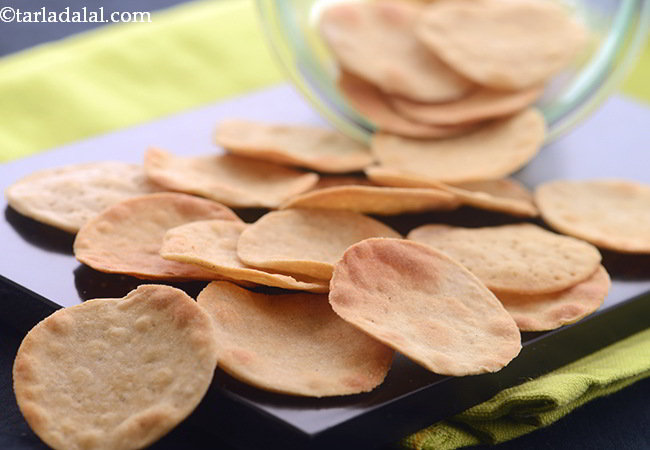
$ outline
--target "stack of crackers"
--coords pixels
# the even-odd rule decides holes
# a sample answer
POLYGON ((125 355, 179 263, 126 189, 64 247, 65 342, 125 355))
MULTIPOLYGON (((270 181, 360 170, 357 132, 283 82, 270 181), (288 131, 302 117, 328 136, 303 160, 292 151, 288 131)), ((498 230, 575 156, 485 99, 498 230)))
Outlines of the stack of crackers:
MULTIPOLYGON (((450 74, 420 101, 438 102, 444 92, 460 95, 482 83, 486 86, 476 97, 520 106, 482 124, 443 124, 456 128, 453 138, 426 140, 379 133, 367 147, 327 129, 232 120, 219 123, 214 140, 228 152, 195 157, 180 156, 158 148, 148 149, 142 165, 113 162, 86 163, 42 171, 22 179, 5 190, 9 205, 21 214, 75 234, 74 257, 94 270, 152 280, 120 299, 97 299, 55 312, 28 332, 14 364, 14 388, 20 409, 34 431, 53 448, 139 448, 154 442, 187 416, 206 393, 217 365, 238 380, 269 392, 314 397, 347 395, 371 391, 384 381, 396 350, 434 373, 461 376, 499 371, 520 353, 522 331, 550 330, 579 320, 599 308, 611 285, 597 247, 628 253, 650 253, 650 187, 622 180, 554 181, 537 187, 534 193, 508 176, 533 159, 544 141, 544 117, 526 106, 534 99, 525 83, 506 101, 489 82, 520 79, 506 72, 492 78, 471 77, 473 66, 460 78, 450 74), (509 225, 467 228, 426 221, 431 216, 412 213, 455 210, 463 205, 518 217, 509 225), (204 280, 206 285, 196 301, 166 281, 204 280), (407 215, 420 221, 404 236, 389 225, 407 215), (261 208, 262 216, 250 224, 240 218, 243 208, 261 208), (560 235, 542 226, 539 216, 560 235), (531 99, 514 103, 511 97, 531 99)), ((417 34, 419 45, 438 46, 440 15, 427 12, 415 27, 403 23, 413 4, 383 3, 371 6, 345 5, 324 13, 324 32, 331 34, 328 16, 340 27, 352 23, 372 37, 377 33, 369 26, 378 18, 417 34)), ((430 8, 446 12, 473 18, 471 8, 495 3, 484 0, 437 1, 430 8)), ((554 73, 558 66, 544 71, 532 64, 529 76, 535 86, 554 73)), ((461 40, 444 59, 446 65, 464 51, 461 40)), ((407 88, 397 77, 391 84, 407 88)), ((381 77, 370 81, 384 88, 381 77)))

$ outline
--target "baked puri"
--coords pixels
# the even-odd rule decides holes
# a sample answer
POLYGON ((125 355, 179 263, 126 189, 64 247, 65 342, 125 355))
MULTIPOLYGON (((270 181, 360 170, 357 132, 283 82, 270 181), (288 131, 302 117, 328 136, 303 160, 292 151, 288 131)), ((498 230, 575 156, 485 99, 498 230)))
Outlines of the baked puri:
POLYGON ((296 395, 318 397, 353 394, 370 391, 382 382, 391 365, 394 351, 361 332, 338 317, 332 310, 325 295, 301 293, 271 295, 251 292, 227 282, 211 282, 199 295, 198 304, 208 312, 214 323, 219 355, 219 367, 239 380, 259 388, 275 392, 296 395))
POLYGON ((338 186, 312 191, 296 196, 280 207, 283 209, 294 208, 336 210, 344 210, 367 214, 386 215, 392 215, 437 210, 449 210, 458 206, 458 202, 453 195, 447 192, 435 189, 398 188, 371 186, 338 186))
POLYGON ((18 351, 13 368, 14 389, 19 408, 33 431, 48 445, 58 450, 105 449, 133 449, 147 446, 164 435, 189 415, 199 403, 210 385, 217 362, 217 351, 211 319, 186 293, 172 287, 160 285, 142 285, 122 299, 104 299, 90 300, 79 305, 59 310, 39 323, 27 334, 18 351))
POLYGON ((163 238, 167 230, 191 221, 215 219, 241 221, 230 209, 213 201, 178 193, 157 193, 130 199, 108 208, 82 227, 76 237, 74 244, 74 254, 79 261, 101 272, 126 274, 144 279, 187 280, 195 279, 214 280, 215 274, 192 265, 163 259, 158 255, 163 242, 163 238))
POLYGON ((242 232, 237 247, 237 254, 244 263, 250 266, 274 270, 286 273, 304 275, 327 281, 331 278, 334 263, 340 259, 344 252, 350 245, 371 237, 385 237, 402 238, 399 234, 379 221, 357 213, 342 211, 303 209, 290 209, 270 212, 242 232))
POLYGON ((415 138, 442 138, 462 134, 471 129, 473 125, 443 126, 429 125, 415 122, 400 115, 391 108, 388 97, 377 87, 347 72, 342 72, 337 84, 339 88, 350 104, 375 125, 380 131, 415 138))
POLYGON ((141 166, 122 162, 104 161, 70 165, 36 172, 21 179, 7 188, 5 194, 9 205, 21 214, 36 220, 71 233, 76 233, 79 228, 105 208, 128 198, 164 190, 147 179, 141 166))
POLYGON ((451 184, 456 184, 502 178, 516 171, 530 161, 538 152, 543 142, 545 134, 545 123, 542 115, 534 109, 529 109, 514 116, 493 122, 463 136, 441 140, 417 140, 384 134, 375 135, 372 139, 371 148, 381 167, 416 175, 426 179, 451 184))
POLYGON ((621 180, 595 180, 575 181, 557 180, 540 185, 535 192, 535 199, 545 222, 560 232, 583 239, 600 247, 618 252, 650 254, 650 186, 637 182, 621 180))
POLYGON ((566 8, 554 2, 532 0, 514 1, 490 0, 456 0, 432 3, 419 20, 415 33, 424 44, 456 71, 480 85, 497 89, 512 90, 523 89, 545 81, 567 66, 585 44, 587 35, 584 26, 571 17, 566 8))
POLYGON ((447 191, 455 196, 460 204, 486 210, 500 212, 522 217, 535 217, 539 215, 539 211, 535 205, 532 194, 525 186, 513 179, 506 178, 498 180, 488 180, 479 182, 467 183, 453 186, 447 185, 443 185, 443 190, 447 191))
POLYGON ((442 225, 424 225, 411 231, 407 238, 430 246, 444 252, 466 267, 497 295, 501 293, 511 293, 532 295, 556 292, 573 286, 594 274, 601 261, 601 255, 594 246, 578 239, 549 232, 533 224, 522 223, 495 227, 465 228, 442 225))
POLYGON ((168 230, 165 234, 160 254, 164 259, 183 263, 192 264, 214 273, 216 278, 224 278, 236 281, 250 282, 262 285, 294 290, 300 290, 323 293, 329 291, 329 283, 322 281, 307 282, 297 280, 291 276, 267 272, 245 266, 237 256, 237 243, 242 232, 246 229, 247 225, 241 222, 222 220, 208 220, 188 223, 168 230))
POLYGON ((417 39, 413 31, 423 10, 420 6, 413 3, 392 1, 380 1, 371 3, 349 3, 333 5, 324 10, 319 20, 320 33, 336 59, 346 71, 364 79, 386 92, 420 101, 437 102, 451 100, 462 97, 473 88, 473 84, 446 66, 417 39))
POLYGON ((214 140, 232 154, 263 160, 279 164, 302 167, 328 173, 340 173, 358 171, 373 163, 369 149, 341 134, 331 130, 310 126, 273 125, 243 120, 226 120, 219 123, 214 140))
POLYGON ((508 294, 503 293, 496 296, 513 318, 521 331, 543 331, 555 329, 567 324, 574 323, 597 310, 603 302, 608 293, 611 286, 611 281, 604 267, 600 266, 594 274, 586 280, 579 283, 565 290, 554 293, 534 295, 508 294))
POLYGON ((477 89, 466 96, 455 101, 442 103, 422 103, 395 96, 388 97, 391 106, 401 115, 414 121, 422 123, 443 126, 450 126, 478 122, 510 115, 522 110, 536 102, 543 92, 544 88, 541 84, 536 86, 515 91, 507 91, 484 88, 477 89))
POLYGON ((368 167, 366 171, 367 176, 379 185, 438 189, 453 194, 460 206, 467 206, 524 217, 535 217, 540 214, 534 203, 532 195, 525 186, 515 180, 510 178, 467 183, 452 186, 420 176, 416 176, 397 170, 388 169, 381 167, 368 167))
POLYGON ((232 207, 276 207, 288 198, 311 189, 318 182, 318 176, 314 173, 306 173, 271 163, 232 155, 221 155, 190 157, 179 157, 157 148, 151 148, 146 152, 144 165, 148 177, 171 190, 203 196, 232 207))
POLYGON ((336 265, 330 287, 329 301, 337 314, 376 339, 392 347, 433 372, 446 375, 460 376, 498 371, 506 365, 519 353, 521 346, 520 333, 514 321, 493 294, 469 271, 441 252, 418 243, 393 239, 369 239, 350 247, 336 265))

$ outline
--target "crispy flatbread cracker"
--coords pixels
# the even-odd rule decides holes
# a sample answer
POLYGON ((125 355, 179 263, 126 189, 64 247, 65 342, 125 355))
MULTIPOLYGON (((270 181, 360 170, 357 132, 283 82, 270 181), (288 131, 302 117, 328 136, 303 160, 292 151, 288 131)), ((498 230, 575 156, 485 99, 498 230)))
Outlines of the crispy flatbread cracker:
POLYGON ((211 318, 185 293, 172 287, 160 285, 142 285, 122 299, 97 299, 57 311, 34 327, 27 335, 20 346, 13 368, 14 389, 20 410, 34 432, 50 447, 61 450, 143 448, 162 437, 191 413, 202 399, 211 382, 217 362, 217 350, 211 318))
POLYGON ((368 239, 349 248, 335 267, 329 300, 335 312, 343 318, 378 340, 396 349, 419 364, 436 373, 459 376, 498 371, 512 360, 519 352, 521 347, 520 334, 514 321, 492 293, 469 271, 443 253, 418 243, 392 239, 368 239))
POLYGON ((313 191, 296 196, 281 206, 281 209, 299 208, 310 209, 342 210, 368 214, 385 215, 392 215, 437 210, 447 210, 456 208, 459 204, 454 195, 444 191, 436 189, 402 188, 370 186, 337 186, 313 191))
POLYGON ((147 179, 141 166, 122 162, 105 161, 77 164, 35 172, 21 179, 7 188, 5 194, 9 205, 18 212, 28 217, 71 233, 76 233, 80 227, 107 207, 128 198, 164 190, 165 189, 147 179))
POLYGON ((332 310, 325 295, 302 293, 271 295, 251 292, 226 282, 212 282, 199 295, 197 303, 209 313, 215 326, 220 368, 239 380, 265 390, 294 395, 319 397, 352 394, 370 391, 382 382, 391 365, 393 354, 392 349, 376 341, 339 318, 332 310))
POLYGON ((215 142, 233 154, 263 160, 283 165, 297 166, 327 173, 341 173, 359 171, 374 161, 368 148, 335 131, 311 126, 285 125, 273 125, 243 120, 232 119, 220 122, 215 135, 215 142))
POLYGON ((362 176, 350 175, 331 175, 329 176, 320 176, 318 182, 310 192, 321 189, 338 186, 371 186, 375 184, 367 178, 362 176))
POLYGON ((600 266, 595 273, 589 278, 568 289, 554 293, 535 295, 505 294, 494 293, 513 318, 521 331, 543 331, 555 329, 567 324, 574 323, 597 310, 603 302, 611 286, 611 281, 604 267, 600 266))
POLYGON ((430 246, 444 252, 466 267, 480 279, 489 289, 505 293, 528 294, 541 294, 560 291, 585 280, 595 273, 601 261, 601 255, 595 247, 588 243, 577 239, 552 233, 532 224, 523 223, 495 227, 465 228, 434 224, 421 226, 411 231, 407 238, 430 246))
POLYGON ((209 200, 178 193, 157 193, 130 199, 108 208, 82 227, 76 237, 74 244, 74 254, 79 261, 101 272, 126 274, 143 279, 186 280, 196 279, 207 280, 215 280, 215 274, 192 265, 163 259, 159 254, 165 232, 170 229, 189 222, 214 219, 241 221, 232 211, 223 205, 209 200))
POLYGON ((157 148, 152 148, 147 151, 144 164, 147 175, 156 182, 172 190, 195 194, 218 201, 230 207, 276 207, 288 198, 311 189, 317 182, 319 176, 314 173, 306 173, 271 163, 232 155, 221 155, 190 157, 179 157, 157 148))
POLYGON ((568 65, 587 42, 586 28, 574 19, 566 8, 552 1, 527 0, 519 1, 487 0, 456 0, 435 2, 428 7, 415 29, 415 35, 452 68, 478 84, 496 89, 522 89, 545 81, 568 65))
POLYGON ((532 194, 525 186, 511 178, 497 180, 488 180, 480 182, 467 183, 454 186, 444 185, 443 189, 456 196, 460 204, 491 211, 495 211, 523 217, 535 217, 540 214, 534 203, 532 194))
POLYGON ((246 265, 293 274, 299 274, 328 281, 332 276, 333 265, 350 245, 371 237, 386 237, 401 238, 399 234, 381 222, 361 214, 345 211, 340 211, 305 209, 290 209, 270 212, 243 231, 238 242, 237 251, 239 257, 246 265))
POLYGON ((535 156, 543 143, 545 134, 545 125, 543 116, 536 110, 530 109, 511 117, 495 121, 463 136, 441 140, 417 140, 377 133, 372 139, 371 148, 381 167, 419 176, 423 178, 450 184, 456 184, 502 178, 518 170, 535 156))
POLYGON ((484 88, 477 89, 466 96, 455 101, 442 103, 421 103, 400 97, 392 96, 388 97, 391 106, 401 115, 417 122, 434 125, 449 126, 471 123, 508 116, 524 109, 536 102, 542 94, 544 89, 543 85, 538 85, 533 87, 515 91, 507 91, 484 88))
POLYGON ((345 97, 355 109, 369 120, 383 132, 392 133, 402 136, 417 138, 441 138, 463 134, 474 127, 474 125, 440 126, 429 125, 416 122, 401 116, 391 108, 387 96, 376 87, 365 81, 344 71, 338 81, 338 86, 345 97))
POLYGON ((321 35, 340 64, 348 71, 372 83, 386 92, 422 101, 436 102, 460 98, 471 90, 474 85, 446 66, 417 39, 413 32, 422 9, 418 4, 386 0, 374 2, 346 3, 330 6, 321 15, 319 25, 321 35))
POLYGON ((543 219, 553 228, 563 233, 583 239, 599 247, 619 252, 646 254, 650 253, 650 185, 632 181, 618 180, 596 180, 574 181, 558 180, 543 184, 535 190, 535 199, 543 219))
POLYGON ((208 220, 188 223, 168 230, 165 234, 160 254, 164 259, 183 263, 192 264, 212 272, 221 277, 235 281, 243 281, 286 289, 325 293, 329 291, 329 286, 327 282, 316 280, 312 282, 301 281, 287 275, 267 272, 245 266, 237 255, 237 242, 242 232, 249 226, 241 222, 222 220, 208 220))
POLYGON ((496 180, 490 180, 461 184, 453 186, 423 177, 409 174, 403 171, 388 169, 381 167, 370 167, 366 169, 367 176, 378 184, 386 186, 394 186, 412 188, 429 188, 442 190, 454 195, 459 205, 469 206, 486 210, 500 212, 523 217, 535 217, 540 214, 534 203, 532 195, 525 186, 511 178, 496 180))

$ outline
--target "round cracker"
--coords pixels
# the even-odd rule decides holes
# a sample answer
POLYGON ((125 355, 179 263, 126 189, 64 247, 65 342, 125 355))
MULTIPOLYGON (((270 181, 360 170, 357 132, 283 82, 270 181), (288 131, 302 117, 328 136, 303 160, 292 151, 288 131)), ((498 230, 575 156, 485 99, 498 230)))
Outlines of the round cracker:
POLYGON ((361 214, 345 211, 340 211, 305 209, 291 209, 269 212, 241 233, 237 248, 238 257, 247 265, 288 273, 304 275, 328 281, 332 276, 333 265, 350 245, 371 237, 388 237, 401 238, 399 234, 381 222, 361 214))
POLYGON ((59 310, 35 326, 24 339, 18 351, 13 368, 14 389, 19 408, 33 431, 49 446, 62 450, 91 449, 142 448, 162 437, 191 413, 202 399, 211 382, 217 361, 217 351, 211 319, 187 294, 175 288, 159 285, 142 285, 122 299, 100 299, 87 301, 82 304, 59 310))
POLYGON ((350 104, 382 131, 408 137, 419 138, 440 138, 459 135, 473 128, 473 125, 444 126, 437 126, 418 123, 401 116, 392 109, 386 95, 373 85, 344 71, 338 81, 338 86, 350 104))
POLYGON ((165 232, 170 229, 191 221, 215 219, 241 221, 232 211, 223 205, 209 200, 178 193, 160 193, 133 198, 109 207, 82 227, 76 237, 74 244, 74 254, 79 261, 101 272, 126 274, 143 279, 188 280, 192 279, 215 280, 215 274, 192 265, 163 259, 159 254, 165 232))
POLYGON ((372 83, 386 92, 422 101, 436 102, 460 98, 475 86, 446 66, 419 41, 413 33, 418 17, 423 11, 420 6, 412 3, 392 1, 372 2, 350 3, 334 5, 323 11, 319 23, 321 35, 341 65, 348 71, 372 83))
POLYGON ((586 42, 586 29, 569 15, 569 11, 554 2, 534 0, 514 1, 492 0, 455 0, 432 3, 420 19, 415 31, 420 40, 452 68, 478 84, 496 89, 516 90, 542 83, 568 65, 586 42))
POLYGON ((512 360, 521 349, 520 333, 514 321, 493 294, 469 271, 442 253, 424 245, 408 241, 391 239, 368 239, 349 248, 335 267, 329 299, 334 311, 347 321, 435 373, 458 376, 498 371, 512 360))
POLYGON ((157 148, 152 148, 147 151, 144 164, 147 176, 168 189, 202 196, 222 203, 231 207, 263 207, 274 208, 289 198, 312 188, 318 182, 318 176, 314 173, 306 173, 271 163, 232 155, 226 155, 191 157, 178 157, 157 148))
POLYGON ((245 266, 237 255, 237 243, 242 232, 249 226, 241 222, 218 220, 191 222, 169 230, 165 234, 160 254, 164 259, 183 263, 192 264, 234 281, 245 281, 268 286, 294 290, 302 290, 321 293, 330 291, 328 283, 320 281, 312 282, 299 281, 291 276, 266 272, 245 266))
POLYGON ((524 186, 520 183, 510 178, 498 180, 488 180, 480 182, 469 183, 453 186, 445 185, 441 188, 456 196, 461 205, 465 205, 486 210, 500 212, 522 217, 535 217, 539 215, 539 212, 533 201, 532 193, 524 186))
POLYGON ((373 159, 369 149, 341 134, 331 130, 309 126, 270 125, 244 120, 226 120, 219 124, 215 137, 215 142, 233 154, 267 161, 283 165, 289 165, 312 169, 320 172, 339 173, 358 171, 371 164, 373 159))
POLYGON ((444 252, 461 263, 479 278, 489 289, 501 292, 523 294, 540 294, 560 291, 585 280, 594 274, 601 261, 601 255, 595 247, 583 241, 547 231, 533 224, 522 223, 493 227, 471 228, 454 227, 445 225, 424 225, 413 230, 408 234, 407 238, 430 246, 444 252))
POLYGON ((312 209, 344 210, 367 214, 386 215, 394 215, 406 213, 412 213, 435 210, 448 210, 457 207, 458 203, 454 195, 437 189, 400 188, 371 186, 336 186, 312 191, 296 196, 283 205, 281 209, 297 208, 312 209))
POLYGON ((519 112, 536 102, 542 94, 544 89, 543 84, 529 88, 515 91, 507 91, 484 88, 477 89, 466 96, 453 102, 439 103, 422 103, 399 97, 392 96, 388 97, 390 104, 400 115, 421 123, 446 126, 465 124, 503 117, 519 112))
POLYGON ((355 175, 331 175, 329 176, 321 176, 317 183, 311 191, 332 187, 339 186, 372 186, 373 184, 369 179, 363 176, 355 175))
POLYGON ((372 136, 371 149, 382 167, 408 173, 432 180, 452 184, 489 180, 502 178, 516 171, 530 161, 538 152, 544 140, 545 130, 544 118, 537 110, 530 109, 511 117, 495 121, 463 136, 441 140, 417 140, 383 134, 372 136))
POLYGON ((603 302, 611 286, 611 281, 607 272, 601 265, 591 277, 565 290, 554 293, 535 295, 508 294, 495 292, 495 294, 513 318, 521 331, 543 331, 555 329, 567 324, 574 323, 597 310, 603 302))
POLYGON ((148 180, 141 166, 122 162, 104 161, 70 165, 36 172, 21 179, 7 188, 5 194, 9 205, 23 215, 71 233, 76 233, 85 223, 107 207, 128 198, 164 190, 163 188, 148 180))
POLYGON ((325 295, 302 293, 272 295, 251 292, 226 282, 212 282, 199 294, 198 304, 208 312, 214 323, 219 354, 219 367, 239 380, 262 389, 287 394, 318 397, 353 394, 370 391, 381 383, 389 370, 393 356, 393 350, 374 340, 339 318, 332 310, 325 295))
POLYGON ((535 192, 535 199, 545 222, 560 232, 583 239, 600 247, 618 252, 646 254, 650 252, 650 185, 624 180, 603 180, 569 181, 557 180, 540 185, 535 192))
POLYGON ((454 196, 460 205, 470 206, 490 211, 500 212, 523 217, 538 217, 539 212, 533 201, 532 195, 525 186, 513 179, 490 180, 461 184, 453 186, 423 177, 414 176, 404 172, 378 167, 371 167, 366 169, 366 174, 377 184, 388 186, 397 186, 411 188, 429 188, 441 190, 448 192, 454 196))

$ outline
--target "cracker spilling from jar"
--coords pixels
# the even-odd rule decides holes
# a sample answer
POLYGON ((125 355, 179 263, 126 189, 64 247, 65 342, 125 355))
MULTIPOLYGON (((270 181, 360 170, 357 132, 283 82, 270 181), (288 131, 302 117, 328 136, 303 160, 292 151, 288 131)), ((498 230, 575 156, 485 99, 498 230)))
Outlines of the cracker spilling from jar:
POLYGON ((542 96, 546 83, 576 60, 589 40, 586 28, 567 8, 556 3, 533 0, 514 1, 492 0, 437 1, 426 4, 395 0, 381 0, 372 2, 339 3, 330 6, 320 14, 318 26, 322 38, 338 66, 338 85, 344 98, 382 133, 389 133, 411 138, 441 139, 525 110, 542 96))

